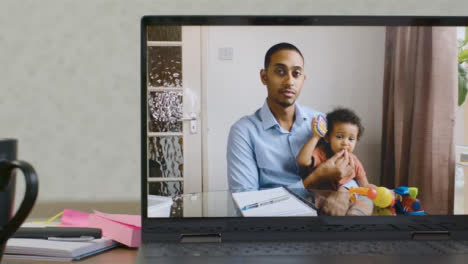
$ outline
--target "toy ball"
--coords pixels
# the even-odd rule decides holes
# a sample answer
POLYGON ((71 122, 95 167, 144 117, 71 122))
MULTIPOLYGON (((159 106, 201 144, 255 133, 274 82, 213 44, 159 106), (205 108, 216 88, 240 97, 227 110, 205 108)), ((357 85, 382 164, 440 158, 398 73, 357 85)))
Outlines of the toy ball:
POLYGON ((370 187, 367 193, 367 197, 372 200, 376 200, 375 199, 377 196, 377 191, 375 189, 371 188, 370 187))
POLYGON ((415 211, 419 211, 421 209, 421 205, 419 201, 420 200, 415 200, 412 205, 412 209, 415 211))
POLYGON ((381 208, 385 208, 389 206, 391 206, 394 201, 394 197, 393 196, 392 191, 384 187, 377 187, 376 191, 377 193, 376 197, 373 201, 375 205, 381 208))
POLYGON ((315 134, 319 135, 320 137, 324 137, 327 132, 327 122, 325 116, 321 115, 318 115, 317 119, 317 123, 315 127, 314 125, 314 130, 315 134))

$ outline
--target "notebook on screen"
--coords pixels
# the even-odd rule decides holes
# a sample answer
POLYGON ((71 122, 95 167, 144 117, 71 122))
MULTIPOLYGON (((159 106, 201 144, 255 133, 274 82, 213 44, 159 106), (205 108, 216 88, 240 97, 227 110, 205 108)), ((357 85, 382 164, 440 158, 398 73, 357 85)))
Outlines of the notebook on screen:
POLYGON ((468 170, 460 158, 466 152, 455 150, 455 145, 467 145, 466 114, 466 53, 468 17, 365 17, 335 16, 331 17, 199 16, 145 16, 141 22, 141 114, 143 243, 182 242, 387 240, 407 241, 430 239, 467 240, 468 222, 468 170), (240 193, 268 191, 282 188, 296 201, 316 210, 318 215, 282 217, 274 213, 286 200, 281 195, 239 206, 240 193), (171 199, 169 217, 149 217, 148 213, 157 209, 152 207, 149 197, 165 197, 171 199), (259 204, 272 211, 265 217, 243 217, 242 208, 259 204))

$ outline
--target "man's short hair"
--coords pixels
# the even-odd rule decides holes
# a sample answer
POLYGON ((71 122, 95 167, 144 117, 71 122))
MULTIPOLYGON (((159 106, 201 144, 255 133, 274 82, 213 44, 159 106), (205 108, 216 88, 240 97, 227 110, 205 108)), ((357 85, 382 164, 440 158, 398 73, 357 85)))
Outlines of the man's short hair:
POLYGON ((277 52, 283 50, 292 50, 297 52, 302 58, 304 61, 304 58, 302 54, 298 48, 292 44, 284 42, 276 44, 270 48, 267 52, 265 56, 264 65, 264 69, 268 69, 267 68, 271 60, 272 55, 277 52))

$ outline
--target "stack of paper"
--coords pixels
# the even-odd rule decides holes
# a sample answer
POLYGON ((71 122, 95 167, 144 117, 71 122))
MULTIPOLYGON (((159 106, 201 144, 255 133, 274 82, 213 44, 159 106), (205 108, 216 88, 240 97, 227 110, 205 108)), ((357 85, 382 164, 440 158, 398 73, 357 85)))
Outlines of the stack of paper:
POLYGON ((233 193, 232 195, 235 202, 243 216, 247 217, 290 216, 317 216, 316 210, 315 210, 282 187, 264 190, 233 193), (248 207, 257 203, 264 204, 260 206, 243 210, 244 207, 248 207), (279 197, 286 197, 286 199, 282 198, 276 202, 267 202, 279 197))
POLYGON ((112 238, 112 239, 121 243, 129 247, 139 247, 141 243, 141 217, 138 215, 109 214, 102 213, 94 210, 94 213, 90 215, 88 219, 89 223, 89 227, 100 228, 102 229, 102 233, 104 237, 112 238))
POLYGON ((96 239, 84 242, 58 241, 39 239, 31 239, 13 238, 8 241, 5 250, 4 259, 11 259, 33 260, 50 261, 67 261, 78 260, 88 256, 93 255, 117 246, 119 244, 107 238, 96 239))
POLYGON ((110 238, 129 247, 138 247, 141 242, 141 216, 137 215, 117 214, 107 214, 95 210, 94 213, 88 213, 69 209, 65 209, 62 217, 60 226, 81 227, 89 227, 100 228, 104 237, 110 238))

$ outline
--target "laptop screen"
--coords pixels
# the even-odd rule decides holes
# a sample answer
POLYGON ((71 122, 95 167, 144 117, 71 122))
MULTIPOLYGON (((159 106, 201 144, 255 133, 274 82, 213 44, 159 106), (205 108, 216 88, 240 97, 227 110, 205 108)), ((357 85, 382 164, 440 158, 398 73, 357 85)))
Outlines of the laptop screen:
POLYGON ((279 20, 273 18, 258 21, 240 17, 229 20, 165 19, 148 17, 142 21, 142 188, 144 213, 147 218, 254 217, 340 215, 448 215, 468 213, 468 109, 465 97, 467 92, 468 40, 467 19, 454 19, 445 25, 436 19, 409 20, 364 18, 342 22, 331 19, 279 20))

